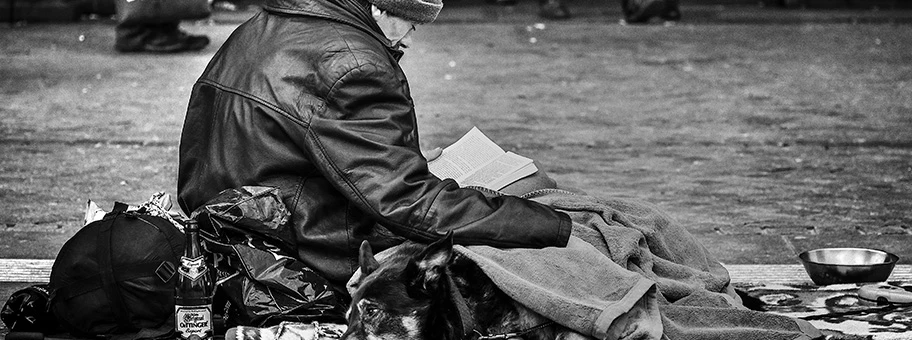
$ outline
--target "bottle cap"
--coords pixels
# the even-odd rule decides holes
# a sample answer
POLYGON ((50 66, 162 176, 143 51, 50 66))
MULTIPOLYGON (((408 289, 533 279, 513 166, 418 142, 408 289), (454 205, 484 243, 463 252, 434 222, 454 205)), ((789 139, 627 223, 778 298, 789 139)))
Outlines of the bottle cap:
POLYGON ((185 231, 186 230, 198 230, 199 226, 197 221, 193 219, 189 219, 183 222, 185 231))

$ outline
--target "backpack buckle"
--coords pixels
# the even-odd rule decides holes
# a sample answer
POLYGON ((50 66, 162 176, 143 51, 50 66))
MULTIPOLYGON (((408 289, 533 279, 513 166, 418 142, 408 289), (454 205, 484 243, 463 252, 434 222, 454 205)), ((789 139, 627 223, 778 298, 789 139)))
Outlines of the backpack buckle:
POLYGON ((175 265, 168 261, 163 261, 158 267, 155 272, 159 279, 166 283, 170 281, 172 277, 176 274, 176 269, 175 265))

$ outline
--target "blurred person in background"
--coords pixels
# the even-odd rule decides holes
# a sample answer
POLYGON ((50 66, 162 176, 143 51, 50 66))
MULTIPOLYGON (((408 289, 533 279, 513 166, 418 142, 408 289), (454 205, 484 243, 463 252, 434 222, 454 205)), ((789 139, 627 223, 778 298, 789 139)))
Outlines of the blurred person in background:
POLYGON ((192 35, 180 29, 180 21, 163 23, 119 23, 115 29, 115 49, 120 52, 174 53, 178 52, 203 50, 209 43, 209 38, 203 35, 192 35))
POLYGON ((679 5, 679 0, 621 0, 621 7, 624 17, 624 22, 632 24, 642 24, 647 23, 654 18, 658 18, 664 21, 676 21, 680 20, 681 16, 679 5))

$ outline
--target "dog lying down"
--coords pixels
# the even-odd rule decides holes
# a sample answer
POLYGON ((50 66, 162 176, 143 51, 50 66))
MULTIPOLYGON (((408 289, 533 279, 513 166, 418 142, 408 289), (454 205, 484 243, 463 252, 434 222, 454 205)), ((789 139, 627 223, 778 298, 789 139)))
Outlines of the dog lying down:
POLYGON ((559 339, 578 340, 590 338, 558 325, 517 303, 500 290, 472 261, 454 253, 452 235, 448 236, 429 245, 408 242, 395 248, 389 255, 378 262, 368 242, 362 243, 360 250, 360 264, 361 276, 349 284, 353 287, 352 302, 347 314, 348 328, 342 339, 452 340, 463 339, 510 339, 543 340, 559 339))

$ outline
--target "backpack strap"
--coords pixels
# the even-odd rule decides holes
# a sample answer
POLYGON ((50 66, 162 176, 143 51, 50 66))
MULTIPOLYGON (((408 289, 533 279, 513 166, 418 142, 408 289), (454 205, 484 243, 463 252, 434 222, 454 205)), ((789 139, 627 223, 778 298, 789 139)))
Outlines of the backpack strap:
POLYGON ((151 227, 159 231, 166 239, 169 246, 173 253, 178 265, 184 249, 184 235, 181 229, 180 229, 175 225, 169 222, 166 226, 160 226, 152 222, 148 219, 149 215, 135 215, 136 218, 146 223, 151 227))
MULTIPOLYGON (((164 282, 168 282, 173 275, 174 265, 166 261, 159 263, 148 262, 144 263, 118 267, 115 274, 115 280, 120 282, 142 277, 146 277, 154 275, 158 276, 164 282)), ((75 281, 57 289, 55 293, 56 298, 62 300, 67 300, 103 287, 102 274, 96 274, 75 281)))
POLYGON ((112 213, 126 212, 129 207, 129 205, 125 203, 121 202, 114 202, 114 205, 111 212, 112 213))
POLYGON ((115 221, 119 218, 125 218, 122 214, 109 220, 107 224, 103 226, 98 236, 97 243, 97 262, 99 266, 102 288, 112 305, 112 310, 122 330, 134 329, 129 320, 129 312, 119 291, 119 286, 115 278, 112 263, 112 227, 115 221))

